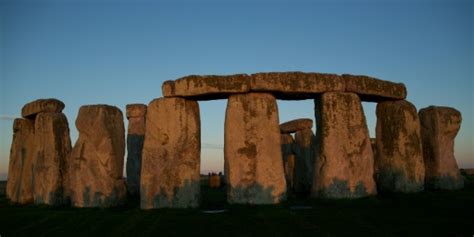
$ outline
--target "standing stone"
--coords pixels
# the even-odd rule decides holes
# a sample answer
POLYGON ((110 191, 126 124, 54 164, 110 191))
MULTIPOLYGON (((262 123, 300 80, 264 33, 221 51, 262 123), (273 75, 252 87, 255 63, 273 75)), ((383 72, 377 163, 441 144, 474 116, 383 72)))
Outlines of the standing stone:
POLYGON ((127 150, 126 177, 127 189, 128 193, 132 196, 136 196, 139 195, 141 166, 142 152, 144 140, 145 132, 145 119, 147 107, 143 104, 130 104, 126 106, 126 113, 128 121, 127 150))
POLYGON ((314 175, 314 160, 315 158, 313 146, 313 139, 314 135, 311 129, 306 129, 295 132, 295 151, 296 155, 295 168, 295 183, 294 188, 296 193, 309 193, 311 189, 312 184, 314 175))
POLYGON ((78 207, 108 207, 118 205, 124 200, 125 194, 125 184, 123 178, 123 169, 125 146, 125 138, 124 125, 122 112, 116 107, 105 105, 89 105, 80 107, 78 116, 76 120, 76 126, 79 132, 79 136, 67 161, 68 173, 66 196, 70 196, 72 205, 78 207))
POLYGON ((166 208, 177 208, 198 207, 200 199, 200 150, 201 146, 200 137, 200 117, 198 102, 175 97, 173 98, 161 98, 153 100, 148 107, 146 118, 146 132, 143 150, 141 172, 140 189, 141 209, 166 208))
POLYGON ((406 193, 424 191, 424 180, 425 172, 420 131, 420 123, 415 106, 407 101, 401 100, 399 101, 387 101, 378 103, 376 111, 377 116, 376 135, 376 139, 375 174, 376 183, 379 191, 384 192, 402 192, 406 193))
POLYGON ((329 92, 323 94, 320 99, 315 101, 316 109, 315 107, 317 126, 317 141, 316 148, 315 173, 311 192, 313 197, 334 198, 356 198, 377 194, 376 187, 373 177, 373 171, 374 163, 372 150, 365 117, 359 97, 355 94, 351 93, 329 92))
POLYGON ((419 114, 421 123, 421 132, 423 144, 423 152, 425 167, 425 182, 426 188, 435 189, 445 189, 449 190, 460 189, 464 188, 464 181, 458 168, 454 154, 454 140, 460 128, 462 119, 460 112, 453 108, 431 106, 420 110, 419 114))
POLYGON ((6 191, 7 198, 12 202, 22 204, 32 203, 34 199, 33 198, 33 164, 35 156, 34 155, 34 121, 27 119, 15 119, 13 127, 13 138, 10 153, 9 170, 6 191))
POLYGON ((281 134, 281 139, 282 155, 284 166, 285 177, 287 185, 287 190, 292 190, 294 185, 295 165, 295 154, 293 153, 294 141, 294 140, 291 134, 281 134))
POLYGON ((280 139, 281 139, 278 116, 278 110, 275 97, 273 95, 265 93, 249 93, 230 96, 227 104, 225 124, 225 143, 224 148, 225 166, 225 170, 227 181, 227 199, 229 203, 268 204, 278 203, 286 198, 286 185, 282 157, 280 139))
POLYGON ((36 204, 58 205, 63 203, 63 176, 65 169, 65 160, 71 149, 71 143, 69 133, 68 121, 63 113, 39 113, 36 118, 35 123, 35 151, 34 177, 33 181, 34 191, 34 200, 36 204))

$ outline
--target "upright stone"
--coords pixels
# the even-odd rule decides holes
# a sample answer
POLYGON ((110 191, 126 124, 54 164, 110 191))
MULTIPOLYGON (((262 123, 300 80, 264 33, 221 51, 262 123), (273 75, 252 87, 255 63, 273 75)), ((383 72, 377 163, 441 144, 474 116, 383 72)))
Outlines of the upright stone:
POLYGON ((125 194, 125 184, 123 178, 123 169, 125 146, 125 135, 123 117, 122 112, 116 107, 105 105, 89 105, 80 107, 78 116, 76 120, 76 126, 79 132, 79 137, 75 144, 67 161, 68 173, 66 196, 70 197, 72 205, 78 207, 108 207, 118 205, 124 200, 125 194))
POLYGON ((147 110, 145 136, 142 159, 140 189, 141 209, 165 208, 179 208, 198 207, 200 199, 200 150, 201 146, 200 139, 200 117, 198 102, 175 97, 176 98, 161 98, 153 100, 149 105, 147 110))
POLYGON ((294 185, 295 165, 295 154, 293 153, 294 141, 294 140, 291 134, 283 133, 285 134, 281 134, 281 139, 282 155, 284 167, 285 177, 287 185, 287 190, 292 190, 294 185))
POLYGON ((460 128, 462 119, 460 112, 453 108, 445 107, 430 106, 419 111, 421 126, 421 132, 423 144, 423 152, 425 167, 425 182, 426 188, 433 189, 448 189, 446 190, 461 189, 464 187, 464 181, 458 168, 454 154, 454 140, 460 128))
POLYGON ((140 187, 140 176, 141 168, 142 152, 144 140, 145 132, 145 119, 147 107, 143 104, 130 104, 126 106, 126 115, 129 122, 128 124, 127 147, 126 179, 127 189, 128 193, 132 196, 138 196, 140 187))
POLYGON ((296 156, 295 163, 295 182, 294 186, 295 192, 300 193, 309 193, 313 182, 314 174, 314 164, 315 156, 314 152, 313 139, 314 135, 311 129, 306 129, 295 132, 295 152, 296 156))
POLYGON ((6 193, 7 198, 12 202, 22 204, 32 203, 34 199, 33 196, 33 165, 35 156, 34 155, 34 121, 27 119, 15 119, 13 127, 13 138, 10 153, 9 169, 6 193))
POLYGON ((324 94, 317 100, 315 100, 315 109, 317 125, 317 136, 315 168, 315 173, 311 193, 313 197, 334 198, 357 198, 377 194, 376 187, 373 177, 373 170, 374 166, 373 155, 365 117, 359 97, 356 94, 350 93, 329 92, 324 94))
POLYGON ((59 205, 63 203, 63 195, 64 181, 63 177, 65 169, 66 158, 71 150, 71 143, 69 135, 69 128, 66 116, 62 113, 39 113, 36 118, 35 123, 35 152, 34 177, 33 181, 34 193, 34 200, 36 204, 59 205))
POLYGON ((282 157, 280 139, 281 139, 278 116, 278 110, 275 97, 273 95, 265 93, 249 93, 230 96, 227 105, 225 124, 225 143, 224 147, 225 167, 225 172, 227 180, 227 199, 229 203, 256 204, 269 204, 278 203, 286 197, 286 185, 282 157))
POLYGON ((425 169, 424 167, 419 118, 415 106, 407 101, 402 100, 398 101, 387 101, 378 103, 376 111, 377 116, 376 135, 375 178, 379 192, 402 192, 406 193, 424 191, 424 185, 425 169))

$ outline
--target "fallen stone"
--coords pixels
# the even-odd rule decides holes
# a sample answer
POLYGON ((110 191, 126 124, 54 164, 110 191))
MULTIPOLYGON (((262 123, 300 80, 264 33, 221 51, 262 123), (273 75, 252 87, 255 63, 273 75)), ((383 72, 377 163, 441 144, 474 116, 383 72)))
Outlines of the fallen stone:
POLYGON ((225 123, 225 145, 224 149, 225 167, 225 172, 227 180, 227 199, 229 203, 254 204, 271 204, 278 203, 286 198, 286 184, 282 159, 280 139, 281 139, 278 118, 278 110, 275 97, 270 94, 264 93, 249 93, 230 96, 228 100, 225 123))
POLYGON ((245 74, 237 74, 233 75, 221 76, 210 75, 202 76, 196 75, 192 75, 181 78, 174 81, 165 81, 162 86, 162 93, 164 97, 187 97, 200 100, 219 99, 226 99, 230 94, 237 93, 245 93, 249 91, 249 76, 245 74))
POLYGON ((291 134, 281 134, 281 139, 282 155, 284 167, 285 177, 287 185, 287 190, 292 190, 294 186, 295 160, 295 156, 293 152, 294 144, 294 140, 291 134))
POLYGON ((415 106, 409 102, 404 100, 398 101, 388 101, 378 103, 376 111, 377 116, 376 135, 376 144, 375 169, 376 171, 375 176, 377 187, 380 192, 401 192, 406 193, 419 192, 424 190, 424 182, 425 172, 420 131, 420 121, 415 106))
POLYGON ((281 134, 282 133, 293 133, 299 131, 299 130, 312 129, 313 125, 313 121, 310 119, 296 119, 281 124, 280 127, 281 134))
POLYGON ((140 189, 141 209, 166 208, 179 208, 198 207, 200 200, 200 150, 201 146, 200 137, 200 117, 199 106, 197 102, 180 98, 160 98, 152 101, 148 107, 146 122, 146 132, 143 150, 142 159, 140 189))
POLYGON ((355 94, 351 93, 329 92, 331 93, 324 93, 319 99, 315 100, 315 113, 317 120, 317 136, 315 168, 313 183, 311 194, 314 197, 331 198, 357 198, 377 194, 376 187, 373 177, 374 160, 365 117, 359 97, 355 94))
POLYGON ((358 94, 362 101, 367 101, 378 102, 388 100, 402 100, 406 98, 407 93, 405 85, 402 83, 395 83, 378 79, 372 77, 355 75, 345 74, 341 76, 345 79, 345 88, 346 92, 350 92, 358 94))
POLYGON ((125 195, 125 183, 123 179, 123 169, 125 146, 125 135, 123 117, 122 112, 116 107, 105 105, 89 105, 80 107, 78 116, 76 120, 76 126, 79 133, 79 137, 74 146, 67 160, 67 167, 66 196, 70 199, 72 206, 79 207, 109 207, 118 205, 123 202, 125 195))
POLYGON ((142 157, 142 151, 144 142, 145 132, 145 125, 146 105, 138 104, 133 104, 131 105, 127 105, 128 131, 127 138, 127 152, 126 173, 127 177, 126 179, 127 189, 128 193, 132 196, 139 196, 140 184, 141 163, 142 157))
POLYGON ((425 167, 425 187, 428 189, 444 189, 448 190, 461 189, 464 187, 464 181, 460 173, 454 154, 454 144, 455 138, 460 128, 462 120, 461 113, 454 108, 433 106, 430 106, 419 111, 419 115, 421 123, 421 131, 423 146, 423 152, 425 167))
POLYGON ((277 99, 292 100, 311 99, 315 97, 315 95, 331 91, 344 91, 345 87, 344 80, 339 76, 335 74, 314 73, 294 72, 271 72, 267 73, 259 73, 251 75, 250 90, 256 92, 268 92, 273 94, 277 99))
POLYGON ((146 116, 147 106, 144 104, 129 104, 127 105, 126 106, 126 115, 127 119, 137 117, 144 117, 146 116))
POLYGON ((314 135, 311 129, 303 129, 305 130, 300 130, 295 133, 295 157, 296 155, 295 164, 295 175, 294 188, 295 192, 300 193, 309 193, 311 189, 313 181, 314 175, 314 162, 315 158, 313 140, 314 135))
POLYGON ((34 193, 34 201, 36 204, 59 205, 63 204, 63 173, 65 169, 66 158, 71 150, 71 143, 69 135, 69 128, 66 116, 62 113, 39 113, 36 118, 35 123, 35 151, 34 177, 33 181, 34 193))
POLYGON ((13 127, 13 138, 10 153, 9 170, 6 191, 7 200, 8 198, 12 203, 26 204, 34 202, 33 193, 33 166, 35 156, 34 155, 34 121, 27 119, 15 119, 13 127))
POLYGON ((65 106, 64 103, 56 99, 38 99, 23 106, 22 111, 22 117, 27 118, 34 119, 37 114, 42 112, 61 113, 65 106))

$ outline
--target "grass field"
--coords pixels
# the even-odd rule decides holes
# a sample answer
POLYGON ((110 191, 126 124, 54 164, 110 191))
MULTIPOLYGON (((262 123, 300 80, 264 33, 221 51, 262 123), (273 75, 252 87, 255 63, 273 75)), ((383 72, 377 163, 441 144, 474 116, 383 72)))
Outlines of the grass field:
POLYGON ((443 192, 425 192, 421 194, 381 196, 352 200, 315 200, 292 197, 286 202, 276 206, 251 206, 227 205, 225 201, 225 189, 210 189, 204 184, 202 188, 203 201, 200 209, 181 210, 169 209, 146 211, 140 210, 136 204, 130 203, 120 208, 104 209, 78 209, 67 207, 57 207, 17 206, 9 204, 4 196, 0 196, 0 237, 15 236, 181 236, 312 236, 474 236, 474 190, 472 186, 461 191, 443 192), (205 214, 202 210, 226 208, 228 212, 217 214, 205 214), (310 209, 292 210, 296 206, 312 207, 310 209))

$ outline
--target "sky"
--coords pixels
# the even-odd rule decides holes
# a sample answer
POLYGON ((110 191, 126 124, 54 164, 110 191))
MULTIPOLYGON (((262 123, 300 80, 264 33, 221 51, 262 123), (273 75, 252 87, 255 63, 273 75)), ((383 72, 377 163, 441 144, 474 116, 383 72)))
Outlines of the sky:
MULTIPOLYGON (((165 80, 172 80, 191 74, 227 74, 275 71, 294 71, 362 74, 405 84, 408 90, 407 99, 419 109, 432 105, 451 106, 462 112, 463 122, 456 140, 455 155, 460 168, 474 168, 473 85, 473 2, 468 0, 360 1, 350 0, 320 1, 246 1, 175 1, 47 0, 43 1, 23 0, 0 0, 0 180, 7 177, 13 118, 20 117, 22 105, 39 98, 58 98, 66 104, 64 111, 68 119, 73 145, 78 136, 74 123, 80 106, 90 104, 111 104, 123 110, 128 103, 145 103, 162 96, 161 85, 165 80)), ((223 143, 226 100, 200 102, 202 144, 201 173, 223 170, 223 143)), ((310 100, 298 101, 278 101, 280 122, 298 118, 314 118, 314 102, 310 100)), ((374 103, 363 103, 371 137, 374 137, 376 120, 374 103)))

